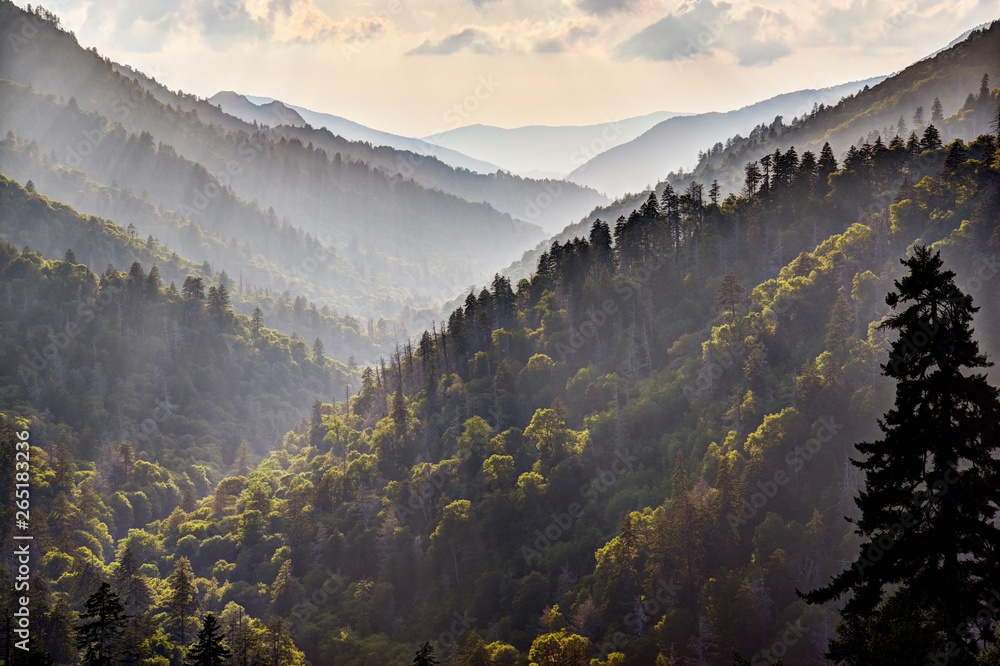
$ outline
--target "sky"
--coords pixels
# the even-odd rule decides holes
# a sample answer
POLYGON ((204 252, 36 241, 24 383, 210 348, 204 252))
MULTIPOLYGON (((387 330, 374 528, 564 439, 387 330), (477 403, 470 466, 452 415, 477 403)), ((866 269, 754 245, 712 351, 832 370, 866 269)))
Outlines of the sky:
POLYGON ((48 0, 42 4, 59 15, 65 28, 73 31, 82 45, 150 74, 167 86, 207 98, 222 90, 274 98, 406 136, 424 136, 476 123, 503 127, 598 124, 658 111, 695 112, 735 109, 787 91, 823 87, 895 72, 944 46, 968 29, 1000 17, 999 0, 572 0, 48 0))

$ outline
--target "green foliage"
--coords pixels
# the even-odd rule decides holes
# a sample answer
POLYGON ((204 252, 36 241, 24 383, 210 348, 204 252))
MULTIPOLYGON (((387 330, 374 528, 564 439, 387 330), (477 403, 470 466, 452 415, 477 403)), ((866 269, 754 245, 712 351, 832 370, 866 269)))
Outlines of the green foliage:
MULTIPOLYGON (((878 326, 886 310, 881 297, 902 274, 894 260, 916 241, 934 245, 983 307, 976 319, 985 350, 1000 350, 999 282, 989 270, 1000 206, 993 138, 956 135, 978 112, 963 111, 936 128, 948 151, 906 137, 862 140, 838 160, 831 146, 773 144, 802 125, 773 124, 728 154, 745 190, 721 200, 716 187, 706 203, 701 182, 679 182, 619 203, 614 224, 595 221, 540 250, 531 275, 514 286, 502 276, 462 300, 446 321, 360 374, 360 391, 338 403, 351 371, 320 354, 339 345, 303 297, 270 296, 234 283, 214 270, 242 253, 268 257, 253 273, 279 282, 315 241, 238 197, 248 183, 278 210, 302 215, 316 190, 329 189, 337 215, 356 215, 345 189, 368 181, 367 167, 220 116, 201 102, 160 89, 146 94, 97 58, 87 60, 98 84, 68 104, 3 83, 4 118, 20 99, 46 119, 67 114, 51 142, 80 131, 107 130, 108 90, 133 89, 142 101, 121 129, 109 129, 99 159, 82 174, 56 167, 16 136, 3 141, 3 156, 45 193, 62 172, 80 210, 162 228, 201 250, 193 266, 107 222, 81 216, 13 183, 0 181, 18 241, 37 222, 53 225, 29 241, 44 254, 0 243, 0 406, 30 428, 39 538, 48 554, 40 567, 53 596, 38 618, 64 628, 104 577, 113 578, 131 615, 129 643, 151 664, 188 660, 199 608, 220 619, 207 644, 224 640, 237 663, 397 663, 438 657, 493 665, 723 662, 731 647, 757 660, 808 663, 822 658, 814 637, 834 635, 836 613, 803 604, 794 591, 824 586, 861 545, 840 515, 863 521, 852 501, 865 481, 847 461, 865 454, 850 443, 875 438, 877 417, 891 406, 892 387, 880 374, 891 332, 878 326), (220 209, 189 222, 159 208, 182 199, 181 174, 201 186, 214 182, 210 169, 177 157, 176 150, 220 167, 243 140, 260 152, 247 180, 215 199, 220 209), (315 165, 304 195, 279 191, 288 157, 315 165), (274 234, 275 253, 222 242, 244 217, 256 235, 274 234), (85 235, 94 224, 94 255, 126 268, 91 273, 90 246, 76 242, 68 262, 59 234, 85 235), (280 321, 321 346, 266 329, 280 321), (129 175, 108 166, 130 150, 129 175), (147 198, 126 191, 152 182, 147 198), (191 113, 225 123, 212 130, 191 113), (93 314, 76 321, 80 303, 93 314), (93 208, 106 193, 109 210, 93 208)), ((935 639, 928 598, 899 595, 846 622, 839 639, 865 663, 892 663, 877 639, 911 660, 935 639)), ((397 283, 417 269, 363 238, 315 282, 316 294, 347 284, 390 286, 368 275, 376 263, 397 283)), ((402 191, 442 203, 441 198, 387 176, 365 215, 399 215, 402 191)), ((810 120, 818 134, 852 132, 866 93, 810 120)), ((872 111, 880 118, 912 103, 926 84, 908 76, 889 85, 900 99, 872 111)), ((65 664, 77 658, 46 631, 44 649, 65 664)), ((443 236, 427 234, 406 250, 420 253, 443 236)), ((385 321, 364 336, 369 342, 391 337, 385 321)), ((51 30, 38 44, 69 49, 51 30)), ((979 558, 983 581, 996 569, 979 558)))

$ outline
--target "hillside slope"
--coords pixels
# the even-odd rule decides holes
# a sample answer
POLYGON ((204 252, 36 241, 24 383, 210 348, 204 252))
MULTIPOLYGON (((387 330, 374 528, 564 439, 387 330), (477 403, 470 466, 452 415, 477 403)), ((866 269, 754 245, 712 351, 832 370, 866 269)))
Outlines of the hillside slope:
MULTIPOLYGON (((158 178, 164 196, 155 203, 191 216, 211 216, 220 189, 257 204, 263 210, 273 208, 278 218, 287 218, 293 226, 330 240, 339 252, 353 248, 351 259, 358 261, 364 252, 380 257, 376 270, 397 271, 400 283, 421 288, 425 296, 453 295, 474 279, 485 277, 542 235, 536 227, 514 220, 483 203, 470 203, 452 195, 425 188, 397 174, 386 173, 318 149, 226 115, 204 102, 181 102, 184 96, 173 94, 176 104, 162 101, 142 86, 116 72, 113 64, 80 47, 72 36, 58 29, 54 22, 32 17, 5 0, 0 6, 0 19, 5 31, 11 31, 23 19, 38 23, 37 33, 25 44, 3 37, 0 77, 31 85, 34 91, 58 95, 53 102, 98 115, 84 131, 96 130, 99 139, 119 127, 149 143, 187 159, 202 172, 193 175, 171 171, 168 164, 158 178), (203 113, 221 124, 207 124, 200 119, 203 113), (457 267, 455 255, 446 246, 463 253, 457 267)), ((2 121, 24 139, 37 140, 45 153, 56 151, 56 159, 87 170, 107 170, 114 165, 127 175, 129 154, 101 162, 74 150, 83 142, 85 153, 91 149, 86 136, 50 137, 63 129, 53 123, 54 117, 37 108, 41 95, 24 95, 18 87, 7 87, 9 98, 2 121)), ((130 182, 135 191, 156 189, 130 182)))
POLYGON ((658 124, 636 138, 592 158, 568 174, 567 180, 591 187, 613 197, 640 191, 665 178, 667 173, 696 163, 700 153, 722 140, 739 132, 746 132, 761 122, 770 122, 777 116, 791 117, 807 113, 817 105, 834 103, 866 86, 877 84, 882 78, 875 78, 865 81, 853 82, 825 89, 791 92, 732 111, 723 113, 716 112, 671 118, 658 124))
POLYGON ((452 167, 485 174, 494 173, 499 167, 486 161, 479 160, 454 150, 437 147, 422 140, 393 134, 370 128, 342 117, 309 109, 268 98, 250 98, 231 91, 222 91, 207 99, 209 103, 221 106, 224 111, 249 122, 256 121, 262 124, 275 125, 281 124, 301 127, 308 124, 317 129, 324 129, 351 142, 367 143, 374 147, 383 146, 419 155, 432 156, 452 167))

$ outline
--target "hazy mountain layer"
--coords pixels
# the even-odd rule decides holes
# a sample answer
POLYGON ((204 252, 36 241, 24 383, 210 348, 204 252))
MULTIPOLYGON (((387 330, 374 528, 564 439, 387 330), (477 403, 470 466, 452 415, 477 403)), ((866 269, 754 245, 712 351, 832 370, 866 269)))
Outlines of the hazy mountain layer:
POLYGON ((454 149, 498 164, 503 168, 525 177, 562 178, 595 156, 615 146, 628 142, 662 121, 681 114, 669 112, 656 112, 647 115, 585 126, 530 126, 508 129, 477 124, 449 130, 424 138, 429 142, 454 149))
POLYGON ((770 122, 778 115, 788 118, 806 113, 819 104, 832 104, 868 85, 873 85, 881 81, 882 77, 823 89, 791 92, 729 112, 716 112, 671 118, 658 124, 628 143, 614 147, 582 164, 567 176, 567 180, 591 187, 612 197, 641 191, 666 178, 669 172, 682 168, 686 169, 697 162, 700 152, 710 149, 714 144, 740 132, 747 132, 761 122, 770 122))
POLYGON ((333 134, 349 141, 367 143, 374 147, 384 146, 419 155, 431 156, 452 167, 485 174, 493 173, 499 168, 494 164, 473 158, 455 150, 440 147, 419 139, 401 136, 370 128, 350 120, 331 114, 313 111, 306 108, 267 98, 254 97, 253 101, 246 96, 230 91, 221 91, 207 100, 211 103, 221 106, 225 112, 248 121, 274 126, 282 124, 301 127, 308 124, 317 129, 327 129, 333 134))
MULTIPOLYGON (((129 183, 135 191, 148 189, 158 205, 195 219, 208 228, 225 191, 256 204, 264 211, 273 208, 275 216, 324 240, 358 267, 407 286, 416 295, 435 300, 453 296, 471 282, 483 279, 542 236, 537 228, 500 213, 487 204, 467 202, 457 197, 423 187, 409 180, 315 148, 226 115, 209 104, 153 86, 154 92, 147 91, 137 76, 133 82, 117 72, 111 63, 79 47, 73 37, 55 28, 52 22, 39 21, 36 35, 24 44, 3 37, 0 77, 32 84, 33 90, 58 94, 72 115, 76 108, 100 114, 86 130, 95 134, 59 138, 55 118, 32 109, 37 97, 18 100, 3 119, 6 129, 16 121, 20 138, 38 140, 45 153, 56 152, 56 160, 85 169, 97 181, 109 184, 89 171, 136 173, 128 159, 152 159, 159 173, 148 183, 129 183), (97 161, 89 151, 117 126, 143 139, 141 151, 118 155, 114 161, 97 161), (179 172, 171 167, 182 156, 198 168, 179 172), (200 120, 201 114, 220 121, 210 125, 200 120)), ((7 1, 0 5, 1 24, 11 30, 26 15, 7 1)), ((243 233, 242 240, 267 242, 243 233)))

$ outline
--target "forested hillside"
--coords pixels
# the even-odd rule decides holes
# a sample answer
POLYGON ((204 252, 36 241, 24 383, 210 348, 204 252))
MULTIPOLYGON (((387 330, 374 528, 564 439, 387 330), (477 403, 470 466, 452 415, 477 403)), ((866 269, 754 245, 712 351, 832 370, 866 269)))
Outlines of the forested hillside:
MULTIPOLYGON (((481 199, 474 202, 419 185, 397 170, 382 171, 346 154, 329 153, 314 145, 266 127, 255 127, 181 93, 146 90, 137 77, 132 81, 118 73, 111 62, 79 46, 73 36, 59 29, 57 18, 41 11, 28 13, 5 1, 0 6, 0 25, 4 25, 0 78, 8 80, 2 87, 0 135, 12 130, 19 140, 38 143, 39 152, 60 165, 81 169, 95 182, 147 193, 152 203, 228 240, 234 236, 287 273, 321 255, 333 276, 309 275, 309 281, 351 295, 351 308, 363 316, 396 316, 403 305, 421 307, 454 295, 470 283, 481 280, 543 236, 536 226, 501 213, 481 199), (284 234, 303 236, 307 249, 272 243, 273 228, 288 227, 284 234), (406 299, 394 298, 392 288, 406 292, 406 299), (21 34, 22 25, 31 27, 31 40, 21 34), (463 262, 455 263, 453 251, 462 252, 463 262), (375 283, 388 285, 387 293, 379 293, 375 283)), ((514 191, 506 196, 513 203, 525 192, 513 179, 514 191)), ((538 182, 530 192, 533 199, 546 189, 538 182)), ((407 166, 406 156, 400 153, 395 161, 407 166)))
MULTIPOLYGON (((320 339, 331 358, 376 359, 397 337, 384 320, 362 322, 349 315, 339 315, 327 305, 318 308, 303 296, 261 288, 259 284, 280 283, 281 271, 261 260, 237 264, 243 267, 232 279, 225 271, 215 271, 208 260, 199 265, 181 257, 160 239, 183 242, 185 236, 210 249, 209 258, 218 265, 241 255, 220 240, 160 209, 131 193, 96 185, 80 173, 51 167, 33 146, 10 138, 0 141, 0 155, 22 177, 32 172, 41 178, 37 181, 26 178, 27 190, 0 174, 0 199, 5 203, 0 222, 0 236, 13 244, 33 246, 43 257, 59 258, 72 249, 75 260, 95 271, 103 271, 109 264, 127 266, 138 260, 143 266, 156 266, 163 282, 181 284, 191 274, 210 282, 224 283, 230 291, 234 311, 249 316, 259 307, 272 327, 301 335, 309 340, 320 339), (107 218, 82 215, 70 207, 49 201, 37 193, 37 187, 71 193, 64 201, 133 221, 124 229, 107 218), (139 233, 136 223, 151 233, 144 238, 139 233)), ((321 290, 319 296, 337 296, 321 290)))
MULTIPOLYGON (((179 569, 197 581, 201 608, 222 618, 223 632, 239 632, 246 613, 265 623, 284 620, 289 637, 311 663, 407 663, 420 642, 440 657, 465 663, 727 664, 733 648, 753 663, 818 663, 837 635, 838 605, 809 605, 795 594, 819 588, 853 561, 859 544, 843 516, 859 516, 853 502, 866 478, 850 464, 858 443, 877 436, 877 417, 892 406, 890 331, 875 325, 893 311, 893 281, 903 277, 915 243, 932 245, 980 310, 973 320, 975 336, 990 355, 1000 349, 997 265, 1000 171, 995 134, 941 146, 929 130, 915 149, 900 141, 865 146, 825 174, 812 152, 789 158, 738 196, 683 209, 654 196, 615 226, 595 221, 587 237, 549 247, 532 277, 514 285, 502 277, 453 312, 445 330, 431 330, 382 365, 364 370, 356 397, 318 404, 255 469, 245 466, 206 486, 168 516, 160 513, 114 548, 141 549, 155 567, 144 571, 159 595, 143 617, 166 613, 179 573, 166 584, 161 577, 179 569)), ((231 355, 263 353, 245 320, 198 307, 193 337, 228 357, 212 336, 237 331, 231 355)), ((80 270, 9 250, 5 278, 80 270)), ((127 316, 128 277, 119 276, 125 287, 117 339, 161 326, 127 316)), ((193 297, 161 292, 162 304, 140 307, 188 313, 193 297)), ((290 341, 287 352, 304 371, 315 372, 305 345, 290 341)), ((112 542, 106 536, 95 566, 113 577, 112 542)), ((37 400, 57 400, 60 374, 53 370, 37 400)), ((112 483, 113 462, 84 475, 95 485, 112 483)), ((112 507, 91 507, 95 529, 114 523, 112 507)), ((20 282, 6 289, 10 314, 22 304, 20 282)), ((881 616, 919 633, 925 619, 881 616)), ((56 440, 39 426, 34 441, 53 450, 56 440)), ((903 653, 905 638, 869 637, 903 653)), ((139 640, 145 650, 167 654, 150 635, 139 640)), ((919 649, 937 649, 931 632, 919 649)), ((53 579, 57 601, 68 588, 53 579)))
POLYGON ((462 666, 1000 665, 1000 455, 1000 124, 1000 24, 995 24, 871 88, 786 123, 781 117, 706 150, 694 172, 673 173, 649 191, 598 208, 501 274, 494 271, 542 234, 504 209, 523 198, 560 215, 594 196, 564 183, 464 172, 427 159, 405 174, 406 155, 303 126, 250 124, 79 47, 50 12, 0 1, 0 466, 0 542, 13 545, 0 560, 1 666, 50 664, 191 666, 452 665, 462 666))
MULTIPOLYGON (((836 159, 845 159, 849 150, 861 150, 866 142, 873 146, 879 139, 885 146, 898 137, 913 149, 929 125, 933 124, 943 143, 959 138, 969 141, 982 132, 990 130, 997 98, 989 83, 1000 81, 1000 28, 995 24, 989 28, 974 31, 964 40, 855 95, 850 95, 835 105, 817 105, 808 113, 789 121, 782 117, 757 125, 746 137, 735 135, 705 146, 694 168, 663 173, 652 190, 659 197, 708 196, 716 183, 719 202, 730 194, 745 194, 749 163, 756 162, 757 172, 771 171, 775 150, 782 154, 790 148, 798 154, 809 150, 818 157, 827 143, 836 159), (701 194, 688 190, 693 180, 702 183, 701 194)), ((650 192, 648 188, 643 192, 622 196, 610 205, 597 208, 553 237, 562 243, 584 235, 596 219, 615 220, 641 206, 650 192)), ((515 279, 529 275, 547 244, 543 243, 535 247, 503 272, 515 279)))

